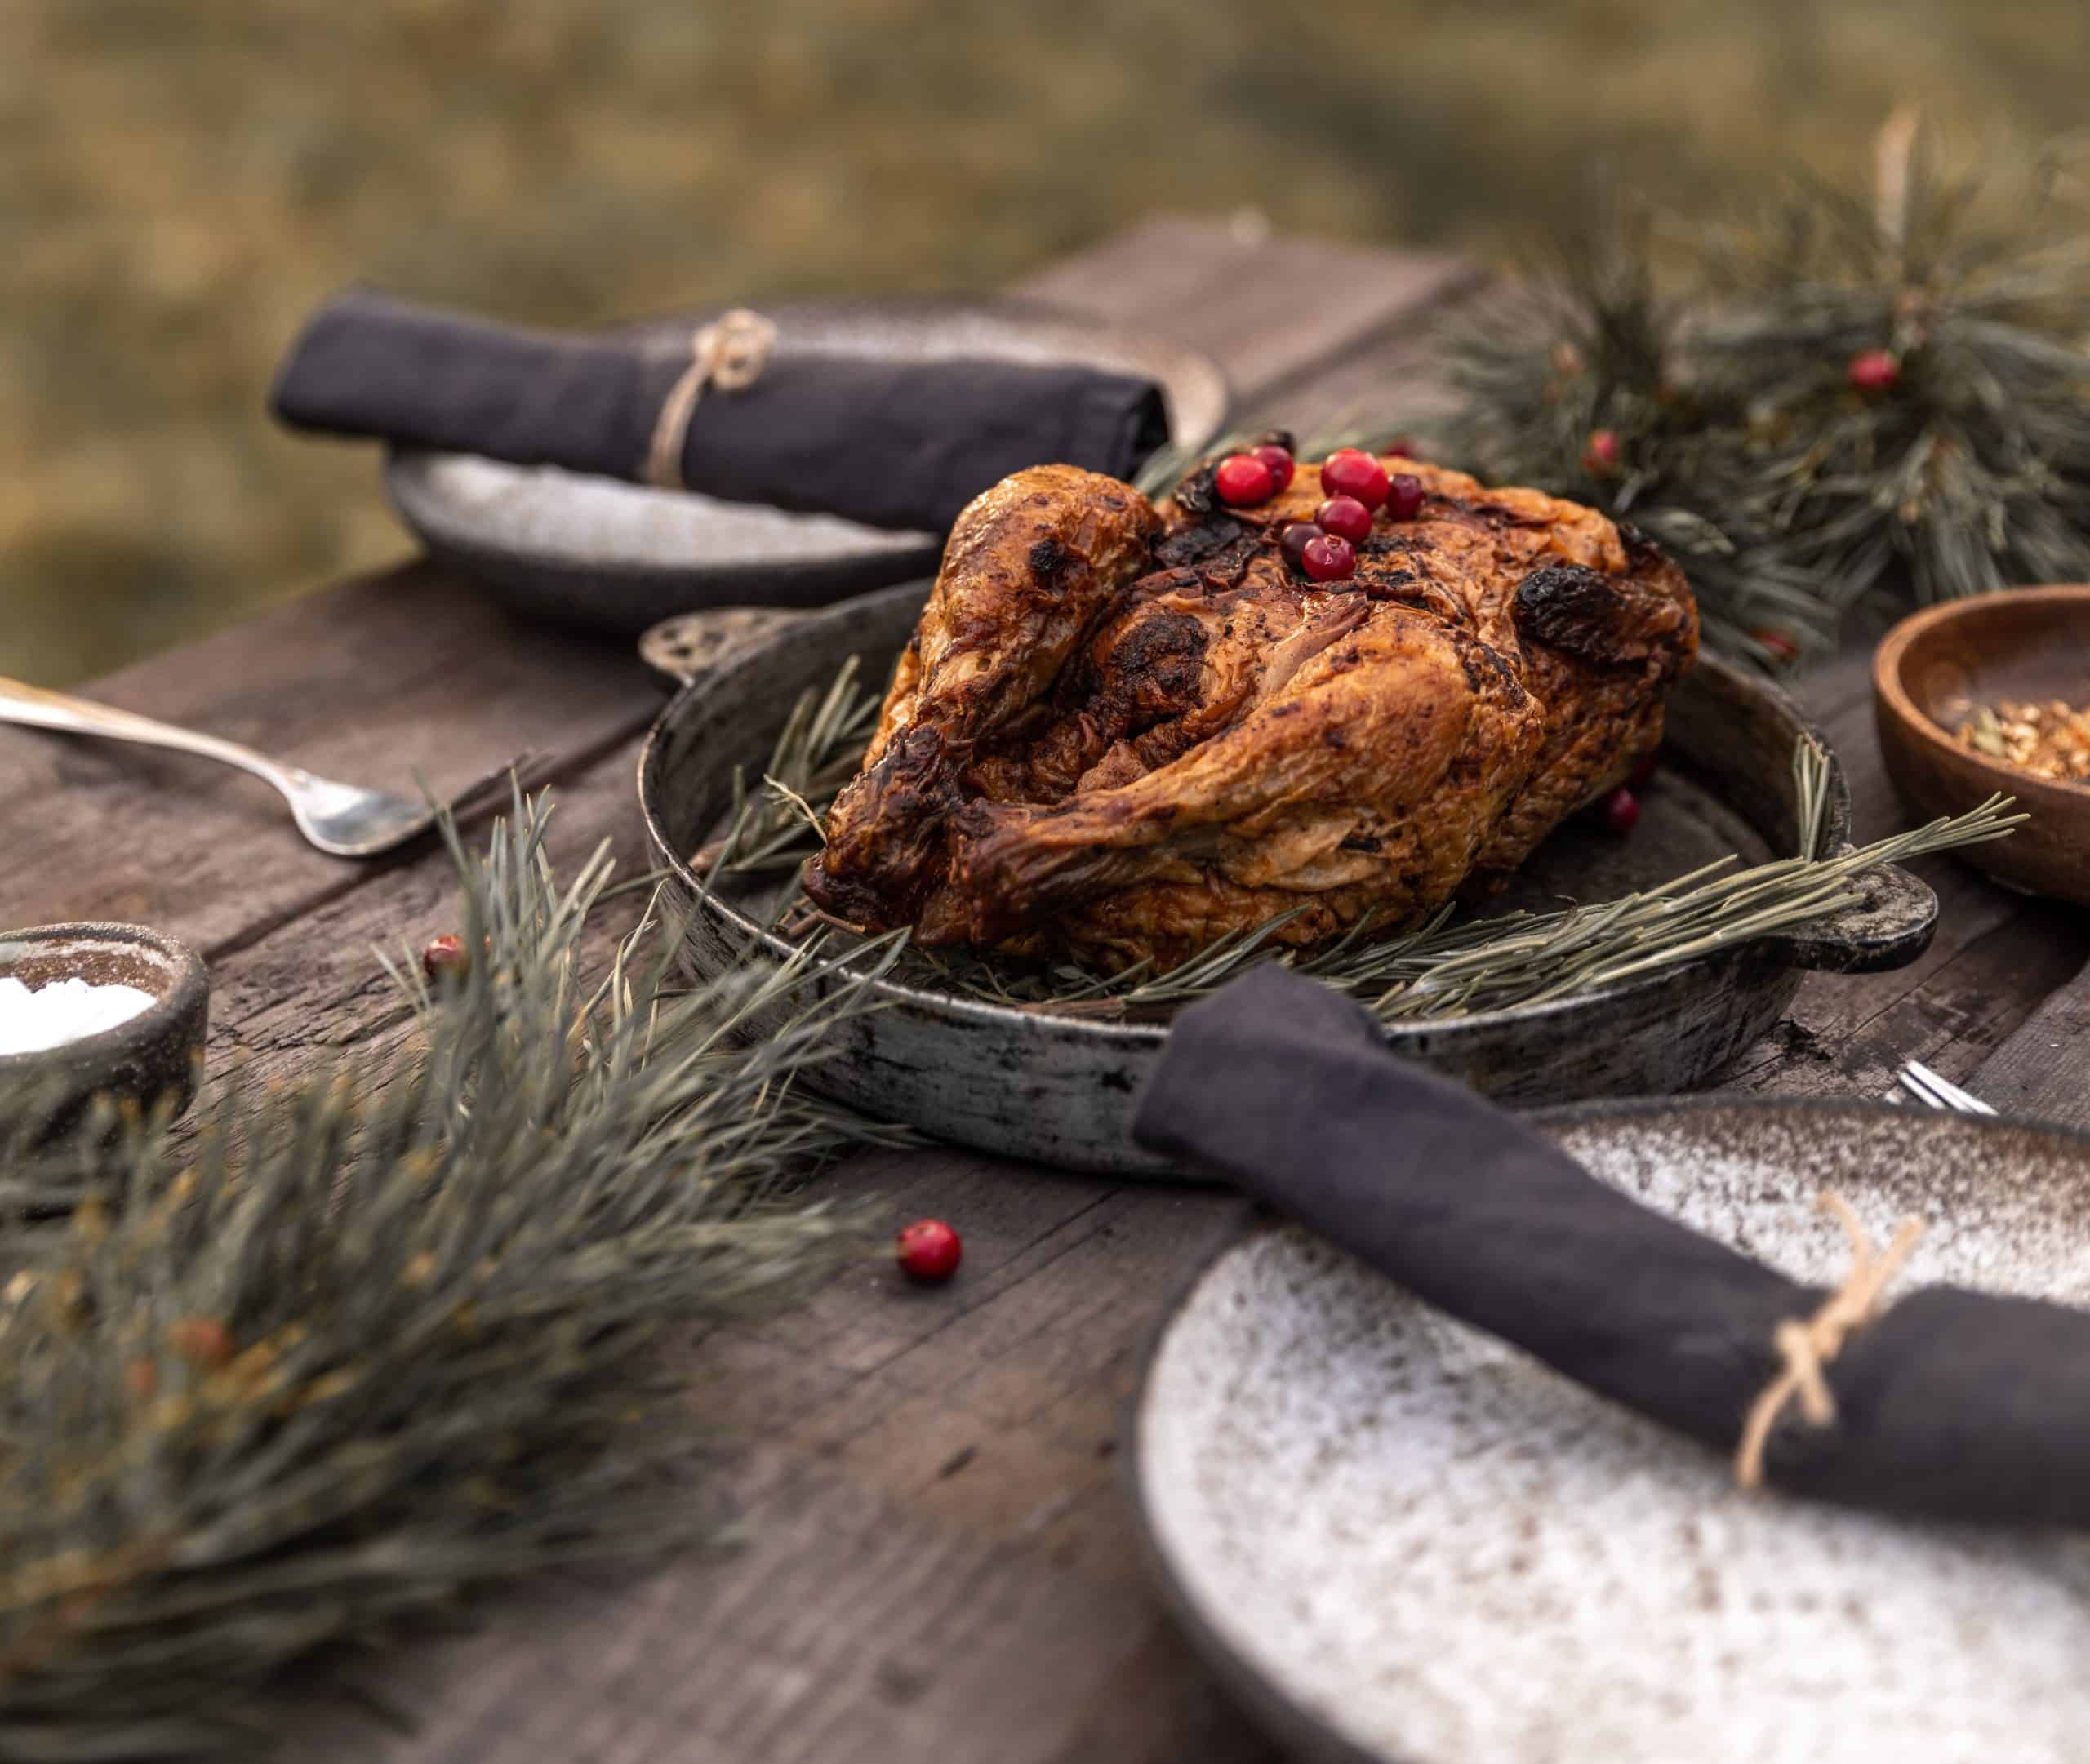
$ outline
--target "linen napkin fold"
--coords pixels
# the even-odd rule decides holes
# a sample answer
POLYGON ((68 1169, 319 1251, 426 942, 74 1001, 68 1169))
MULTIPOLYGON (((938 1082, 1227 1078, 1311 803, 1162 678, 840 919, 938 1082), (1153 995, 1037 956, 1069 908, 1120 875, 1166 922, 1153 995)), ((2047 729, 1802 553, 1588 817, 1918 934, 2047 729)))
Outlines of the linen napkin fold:
MULTIPOLYGON (((753 384, 705 393, 691 416, 681 453, 684 486, 723 499, 841 516, 877 527, 943 531, 972 497, 1015 470, 1059 462, 1127 478, 1168 438, 1161 392, 1145 378, 1077 365, 1029 365, 989 358, 901 359, 819 349, 794 340, 787 322, 753 384)), ((291 427, 642 481, 661 406, 691 364, 690 339, 654 333, 567 335, 506 327, 357 288, 331 300, 308 323, 280 371, 270 399, 276 415, 291 427)))
MULTIPOLYGON (((1219 1176, 1360 1258, 1432 1304, 1505 1340, 1590 1389, 1727 1454, 1735 1451, 1750 1406, 1785 1366, 1773 1341, 1780 1323, 1812 1316, 1827 1296, 1657 1213, 1590 1175, 1550 1140, 1462 1086, 1393 1056, 1367 1011, 1328 988, 1266 964, 1181 1013, 1139 1106, 1133 1133, 1141 1145, 1219 1176)), ((1818 1428, 1793 1406, 1772 1429, 1763 1460, 1767 1480, 1790 1491, 1903 1513, 2030 1524, 2090 1524, 2090 1313, 1941 1285, 1910 1290, 1851 1337, 1826 1369, 1837 1415, 1818 1428)))

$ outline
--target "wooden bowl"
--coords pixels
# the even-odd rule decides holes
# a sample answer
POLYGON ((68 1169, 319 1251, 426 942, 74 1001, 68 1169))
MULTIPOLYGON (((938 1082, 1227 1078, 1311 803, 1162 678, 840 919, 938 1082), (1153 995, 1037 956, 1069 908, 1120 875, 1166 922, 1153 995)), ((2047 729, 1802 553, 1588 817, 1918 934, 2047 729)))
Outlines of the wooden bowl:
POLYGON ((2090 785, 2048 780, 1960 745, 1956 731, 1977 707, 2006 699, 2090 704, 2090 584, 2017 589, 1932 607, 1901 621, 1879 645, 1873 667, 1877 728, 1885 766, 1906 809, 1919 821, 1963 813, 1998 792, 2012 796, 2032 818, 2008 838, 1963 849, 1955 855, 2002 881, 2032 892, 2090 905, 2090 785))

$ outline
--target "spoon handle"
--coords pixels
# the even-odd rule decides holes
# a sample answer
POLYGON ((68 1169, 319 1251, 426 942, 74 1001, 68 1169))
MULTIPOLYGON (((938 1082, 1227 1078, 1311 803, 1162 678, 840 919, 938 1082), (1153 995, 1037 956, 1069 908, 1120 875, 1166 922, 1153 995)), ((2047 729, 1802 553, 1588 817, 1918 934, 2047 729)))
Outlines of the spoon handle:
POLYGON ((135 713, 0 677, 0 721, 74 734, 100 736, 178 750, 219 761, 261 777, 287 794, 294 788, 297 774, 238 744, 220 738, 167 724, 135 713))

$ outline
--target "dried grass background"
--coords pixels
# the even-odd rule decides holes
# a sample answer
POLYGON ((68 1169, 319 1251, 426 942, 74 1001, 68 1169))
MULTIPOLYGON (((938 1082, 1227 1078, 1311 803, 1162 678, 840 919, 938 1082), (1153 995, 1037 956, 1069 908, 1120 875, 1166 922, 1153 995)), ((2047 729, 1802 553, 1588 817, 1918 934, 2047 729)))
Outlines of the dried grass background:
POLYGON ((1852 176, 1886 111, 1912 99, 1962 140, 2008 128, 2041 134, 2090 119, 2090 9, 2046 0, 2009 7, 1940 0, 1858 3, 1487 4, 1065 0, 1052 7, 957 7, 900 0, 0 0, 0 671, 56 682, 89 675, 409 547, 377 494, 374 454, 287 438, 262 415, 269 374, 300 320, 324 294, 357 277, 527 321, 581 322, 712 299, 927 287, 987 288, 1158 207, 1221 212, 1253 205, 1281 229, 1496 251, 1572 201, 1591 158, 1609 153, 1661 196, 1688 202, 1741 185, 1791 154, 1852 176))

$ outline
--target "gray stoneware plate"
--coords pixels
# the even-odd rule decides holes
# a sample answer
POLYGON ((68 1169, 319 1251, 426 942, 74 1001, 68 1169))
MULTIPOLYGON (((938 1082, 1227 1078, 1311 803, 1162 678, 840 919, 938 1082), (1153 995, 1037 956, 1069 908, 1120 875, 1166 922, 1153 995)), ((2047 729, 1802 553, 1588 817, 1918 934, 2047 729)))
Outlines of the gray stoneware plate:
MULTIPOLYGON (((1852 971, 1905 964, 1928 946, 1937 908, 1928 887, 1891 869, 1871 878, 1863 900, 1834 918, 1570 1000, 1390 1030, 1391 1046, 1511 1103, 1674 1092, 1705 1082, 1777 1020, 1809 967, 1852 971)), ((881 981, 886 1009, 851 1024, 842 1053, 809 1070, 806 1082, 843 1101, 968 1146, 1084 1170, 1166 1176, 1168 1168, 1129 1143, 1133 1097, 1165 1042, 1165 1024, 1113 1024, 1021 1010, 881 981)), ((777 733, 802 691, 825 689, 847 657, 860 655, 869 677, 882 679, 912 630, 927 584, 895 588, 792 620, 767 612, 751 636, 683 690, 658 721, 639 762, 639 790, 653 849, 698 910, 691 915, 684 959, 700 977, 719 973, 755 940, 784 953, 740 904, 708 891, 687 861, 713 833, 729 802, 735 767, 758 780, 777 733)), ((1754 862, 1794 849, 1794 745, 1808 726, 1786 696, 1763 681, 1705 660, 1672 700, 1665 773, 1648 793, 1639 828, 1625 841, 1579 824, 1562 829, 1533 859, 1502 905, 1553 906, 1563 895, 1594 902, 1673 878, 1732 851, 1754 862)), ((1845 842, 1850 806, 1840 768, 1833 769, 1825 848, 1845 842)))
MULTIPOLYGON (((1801 1764, 1834 1758, 1910 1764, 2060 1764, 2083 1758, 2090 1704, 2090 1537, 1910 1522, 1736 1488, 1728 1462, 1602 1400, 1293 1228, 1248 1233, 1206 1268, 1159 1332, 1136 1402, 1126 1470, 1152 1562, 1191 1635, 1253 1713, 1302 1757, 1393 1764, 1801 1764)), ((1882 1235, 1906 1211, 1930 1220, 1903 1285, 1944 1281, 2079 1304, 2090 1302, 2090 1137, 2055 1127, 1873 1105, 1714 1099, 1572 1108, 1536 1117, 1599 1177, 1803 1280, 1834 1286, 1848 1269, 1842 1234, 1812 1203, 1832 1186, 1882 1235)))
MULTIPOLYGON (((620 481, 453 454, 407 451, 394 453, 385 466, 385 487, 401 517, 433 553, 486 580, 522 612, 629 634, 690 608, 745 602, 808 607, 933 571, 940 552, 940 535, 878 530, 836 518, 660 491, 620 481)), ((909 357, 979 356, 1028 362, 1081 362, 1147 375, 1163 387, 1172 441, 1198 447, 1219 433, 1230 397, 1222 373, 1207 357, 1158 340, 1109 330, 1040 303, 914 297, 874 302, 773 305, 763 309, 795 337, 842 350, 909 357)), ((636 327, 669 351, 686 355, 697 313, 636 327)))

